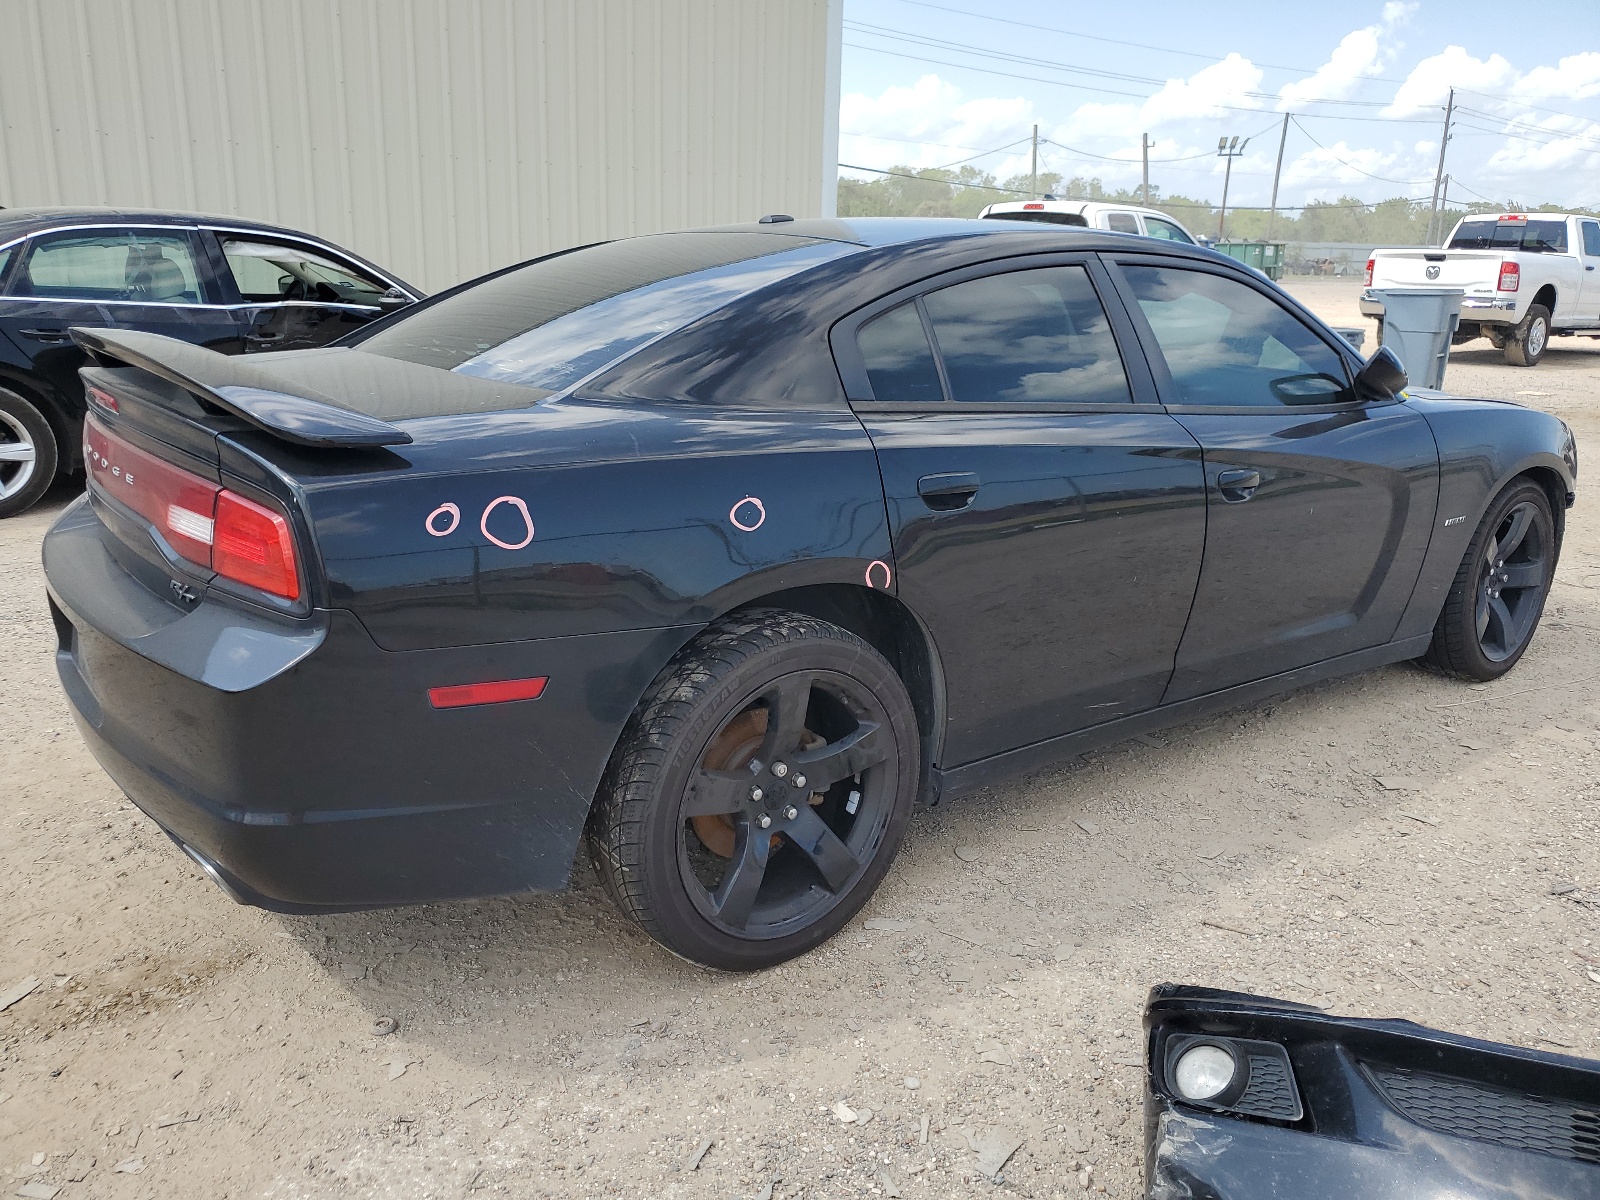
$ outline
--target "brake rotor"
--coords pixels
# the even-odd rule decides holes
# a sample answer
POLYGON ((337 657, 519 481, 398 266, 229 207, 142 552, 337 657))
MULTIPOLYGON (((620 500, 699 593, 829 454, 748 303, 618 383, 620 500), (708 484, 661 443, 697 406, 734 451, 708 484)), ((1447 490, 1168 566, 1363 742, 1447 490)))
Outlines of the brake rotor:
MULTIPOLYGON (((763 705, 745 710, 730 721, 710 744, 701 764, 708 770, 728 771, 742 769, 753 760, 765 736, 769 712, 763 705)), ((732 814, 699 815, 690 819, 691 826, 706 849, 721 858, 732 858, 736 847, 736 833, 732 814)), ((809 750, 825 744, 825 740, 806 728, 802 733, 800 748, 809 750)), ((809 796, 808 803, 814 807, 822 802, 824 794, 817 791, 809 796)), ((781 839, 775 833, 771 838, 771 846, 776 849, 781 839)))

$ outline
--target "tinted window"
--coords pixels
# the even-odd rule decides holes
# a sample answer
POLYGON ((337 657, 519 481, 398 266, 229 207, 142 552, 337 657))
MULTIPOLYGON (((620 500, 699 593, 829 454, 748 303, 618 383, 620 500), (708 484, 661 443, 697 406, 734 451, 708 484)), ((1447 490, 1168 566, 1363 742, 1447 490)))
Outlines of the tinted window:
POLYGON ((17 253, 17 247, 9 247, 0 251, 0 287, 4 286, 10 266, 17 253))
POLYGON ((531 263, 421 305, 352 343, 360 350, 468 374, 555 391, 564 388, 661 335, 680 328, 743 295, 858 248, 852 245, 784 235, 733 233, 683 233, 634 238, 584 248, 531 263))
POLYGON ((1343 361, 1313 330, 1263 293, 1240 282, 1209 273, 1168 267, 1124 266, 1125 275, 1155 335, 1178 392, 1178 402, 1199 405, 1254 405, 1323 404, 1354 400, 1343 361))
POLYGON ((875 400, 941 402, 944 396, 936 365, 915 302, 907 302, 863 324, 858 333, 858 347, 865 363, 875 400))
POLYGON ((168 304, 199 304, 202 298, 189 238, 184 233, 164 234, 147 230, 107 229, 89 233, 77 232, 43 236, 33 242, 12 289, 15 294, 94 301, 129 301, 168 304))
POLYGON ((1146 216, 1145 221, 1147 236, 1193 245, 1193 240, 1178 226, 1171 222, 1158 218, 1146 216))
POLYGON ((1107 226, 1111 231, 1135 234, 1139 233, 1138 222, 1133 213, 1115 212, 1107 215, 1107 226))
POLYGON ((303 300, 376 306, 390 287, 366 274, 303 247, 254 239, 224 237, 221 241, 224 256, 242 299, 253 302, 303 300))
POLYGON ((955 401, 1008 402, 1130 403, 1131 397, 1118 352, 1104 311, 1082 266, 1059 266, 983 277, 929 293, 924 300, 955 401))
POLYGON ((1062 212, 1034 211, 1013 211, 1009 212, 989 213, 985 219, 997 219, 1035 222, 1084 227, 1088 224, 1084 217, 1078 214, 1062 212))
MULTIPOLYGON (((1583 251, 1586 256, 1600 257, 1600 222, 1590 221, 1583 221, 1582 226, 1583 251)), ((3 266, 0 266, 0 278, 3 278, 3 266)))
POLYGON ((1546 220, 1504 221, 1489 219, 1463 221, 1449 243, 1449 249, 1486 249, 1565 253, 1567 249, 1567 224, 1564 219, 1546 220))

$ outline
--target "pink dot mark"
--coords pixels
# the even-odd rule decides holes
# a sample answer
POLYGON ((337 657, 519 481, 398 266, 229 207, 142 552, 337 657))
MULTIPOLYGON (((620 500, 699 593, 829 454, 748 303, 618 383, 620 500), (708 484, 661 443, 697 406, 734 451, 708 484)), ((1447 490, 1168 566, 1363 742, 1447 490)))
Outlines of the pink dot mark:
POLYGON ((424 522, 427 530, 432 536, 439 537, 447 536, 457 528, 460 520, 460 509, 455 503, 446 502, 431 512, 424 522), (449 523, 444 529, 436 528, 436 521, 442 514, 449 519, 449 523))
POLYGON ((516 550, 526 547, 534 539, 535 533, 534 523, 525 502, 520 498, 512 496, 501 496, 493 501, 485 508, 480 523, 480 529, 484 537, 498 547, 509 550, 516 550), (488 528, 488 520, 491 513, 502 504, 511 504, 519 510, 525 522, 527 533, 522 542, 510 543, 502 540, 491 533, 488 528))
POLYGON ((766 518, 765 508, 761 500, 752 496, 747 496, 739 501, 730 509, 729 516, 730 522, 742 531, 753 532, 763 524, 766 518), (747 505, 753 505, 758 512, 753 524, 747 524, 741 521, 738 514, 747 505))
POLYGON ((874 568, 881 569, 883 577, 882 588, 886 590, 892 585, 892 575, 890 567, 881 560, 873 560, 867 567, 865 573, 865 580, 868 587, 877 587, 874 583, 874 568))

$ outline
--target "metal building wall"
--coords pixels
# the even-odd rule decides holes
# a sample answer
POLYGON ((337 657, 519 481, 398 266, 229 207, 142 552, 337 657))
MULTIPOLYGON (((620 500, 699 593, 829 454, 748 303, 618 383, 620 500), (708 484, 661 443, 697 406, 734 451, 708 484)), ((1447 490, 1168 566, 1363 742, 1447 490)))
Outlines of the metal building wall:
POLYGON ((308 230, 358 251, 429 291, 555 248, 640 232, 749 219, 768 212, 831 213, 836 154, 839 0, 0 0, 0 205, 105 204, 235 214, 308 230))

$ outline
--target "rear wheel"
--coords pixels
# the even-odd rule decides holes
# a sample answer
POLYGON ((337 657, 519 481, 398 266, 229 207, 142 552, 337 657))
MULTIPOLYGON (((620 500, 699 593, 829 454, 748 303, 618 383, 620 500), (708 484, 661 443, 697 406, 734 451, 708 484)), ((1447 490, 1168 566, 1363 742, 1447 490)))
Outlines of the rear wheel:
POLYGON ((1503 349, 1505 360, 1512 365, 1530 367, 1536 365, 1546 350, 1550 334, 1550 312, 1544 305, 1532 304, 1522 322, 1509 331, 1505 339, 1503 349))
POLYGON ((1543 489, 1524 478, 1514 482, 1491 504, 1464 557, 1437 622, 1427 661, 1460 678, 1479 680, 1497 679, 1517 663, 1529 644, 1542 614, 1556 560, 1553 511, 1543 489))
POLYGON ((828 622, 792 613, 760 610, 718 623, 685 649, 653 685, 613 756, 589 828, 590 855, 611 896, 652 938, 686 959, 720 969, 749 970, 770 966, 810 950, 839 930, 876 890, 898 848, 916 795, 920 758, 914 712, 904 685, 886 661, 864 641, 828 622))
POLYGON ((31 507, 41 498, 54 480, 58 459, 58 451, 55 436, 46 418, 30 401, 13 392, 0 388, 0 519, 16 515, 31 507))

